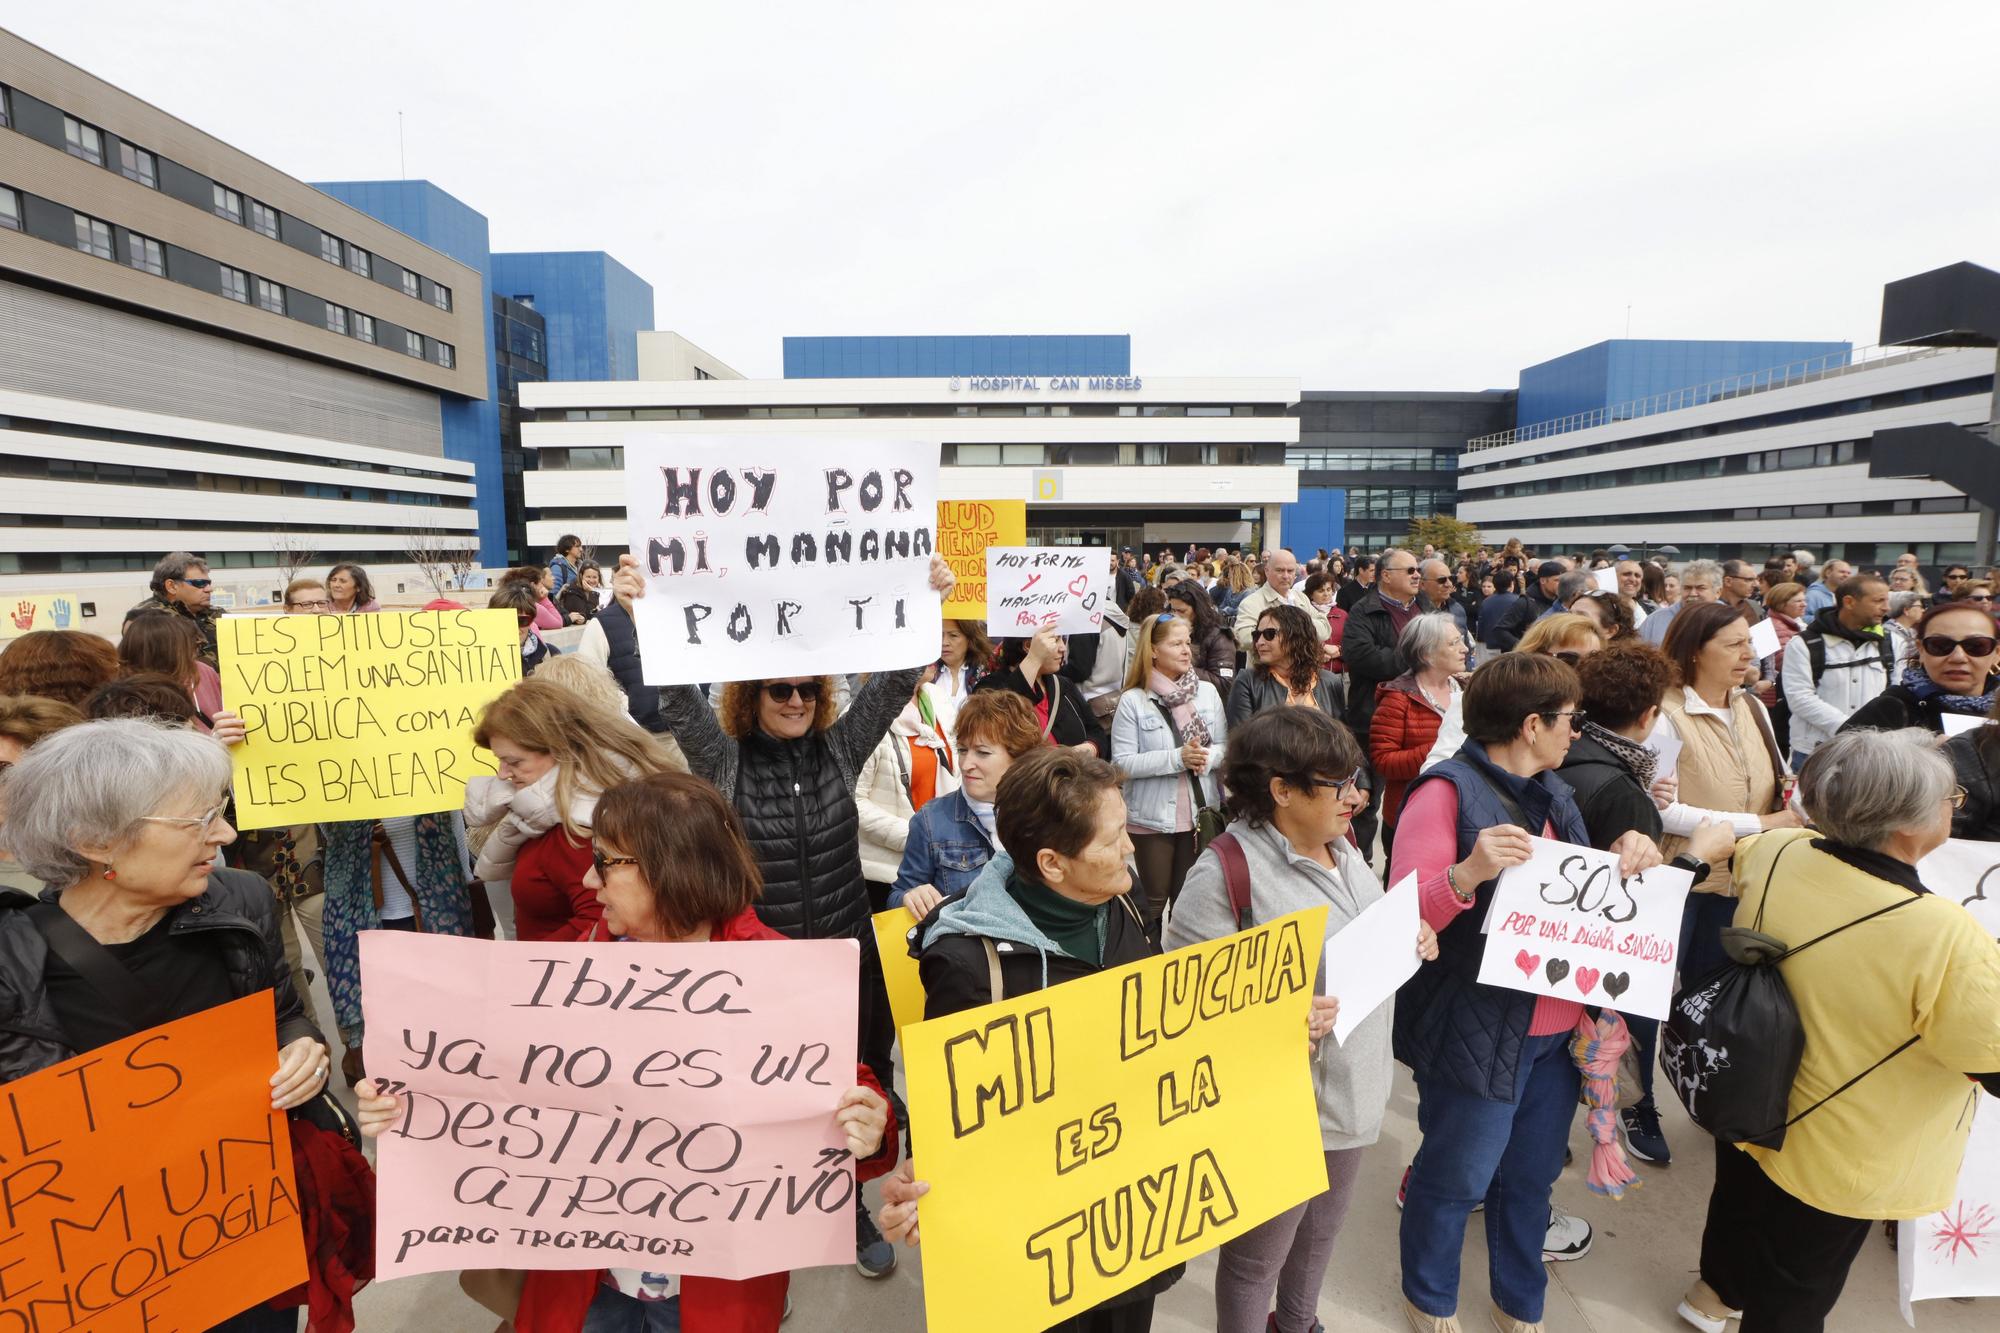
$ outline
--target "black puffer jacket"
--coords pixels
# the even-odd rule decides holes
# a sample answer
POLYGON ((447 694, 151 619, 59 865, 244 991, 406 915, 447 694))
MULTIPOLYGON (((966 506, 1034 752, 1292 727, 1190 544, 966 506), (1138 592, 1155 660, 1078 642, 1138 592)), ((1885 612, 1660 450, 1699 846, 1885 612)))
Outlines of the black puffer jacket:
MULTIPOLYGON (((199 934, 216 949, 227 970, 232 993, 237 998, 272 989, 280 1048, 301 1037, 325 1038, 305 1016, 285 962, 272 891, 264 879, 245 871, 222 870, 212 873, 203 894, 170 910, 170 934, 199 934)), ((27 915, 35 900, 19 895, 0 895, 0 1085, 69 1059, 76 1054, 51 1005, 45 984, 48 944, 27 915)))
POLYGON ((1965 804, 1953 813, 1951 832, 1952 838, 1983 841, 2000 841, 2000 727, 1988 725, 1951 737, 1945 745, 1945 753, 1953 765, 1958 783, 1968 795, 1965 804))
POLYGON ((712 782, 737 810, 765 881, 762 896, 754 906, 760 921, 792 938, 856 938, 869 927, 870 907, 860 861, 858 816, 853 797, 860 770, 914 692, 922 667, 898 672, 876 673, 855 693, 848 709, 826 731, 787 741, 757 732, 740 742, 725 734, 704 695, 693 685, 660 689, 661 714, 683 749, 692 772, 712 782))

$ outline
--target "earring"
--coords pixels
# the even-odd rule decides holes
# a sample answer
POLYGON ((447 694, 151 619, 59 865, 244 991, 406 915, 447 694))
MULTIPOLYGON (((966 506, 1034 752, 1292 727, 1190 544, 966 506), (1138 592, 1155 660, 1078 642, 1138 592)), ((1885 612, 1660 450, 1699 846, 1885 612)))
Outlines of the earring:
POLYGON ((105 880, 110 881, 115 881, 116 877, 116 872, 111 864, 107 863, 101 877, 105 880))

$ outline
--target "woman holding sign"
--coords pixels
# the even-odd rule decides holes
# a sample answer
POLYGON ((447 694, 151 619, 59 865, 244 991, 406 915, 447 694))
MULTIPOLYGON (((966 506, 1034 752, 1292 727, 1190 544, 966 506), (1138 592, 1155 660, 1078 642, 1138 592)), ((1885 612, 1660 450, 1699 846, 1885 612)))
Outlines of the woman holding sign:
MULTIPOLYGON (((1171 949, 1200 943, 1304 909, 1327 906, 1326 934, 1329 939, 1384 896, 1382 886, 1347 836, 1352 817, 1367 805, 1361 749, 1346 729, 1314 709, 1270 709, 1258 714, 1232 735, 1222 774, 1229 793, 1227 835, 1243 853, 1242 871, 1236 882, 1214 844, 1193 864, 1170 922, 1165 943, 1171 949)), ((1313 1054, 1313 1073, 1328 1180, 1328 1190, 1223 1245, 1216 1280, 1217 1333, 1262 1333, 1275 1295, 1277 1311, 1268 1326, 1277 1333, 1309 1333, 1317 1327, 1316 1311, 1327 1264, 1351 1202, 1363 1150, 1379 1139, 1392 1080, 1391 1000, 1369 1014, 1336 1046, 1325 1042, 1313 1054)), ((1437 957, 1436 935, 1421 922, 1413 946, 1421 959, 1437 957)), ((1316 1002, 1316 1020, 1330 1024, 1339 1007, 1336 999, 1316 1002)), ((1328 976, 1322 988, 1337 996, 1341 978, 1328 976)))
MULTIPOLYGON (((1484 1201, 1494 1326, 1504 1333, 1531 1331, 1542 1317, 1547 1280, 1543 1255, 1552 1215, 1550 1191, 1561 1168, 1581 1079, 1568 1047, 1582 1010, 1578 1003, 1479 983, 1487 937, 1481 929, 1501 871, 1534 858, 1532 835, 1587 846, 1589 834, 1569 788, 1556 774, 1583 722, 1580 682, 1569 664, 1535 653, 1510 651, 1475 671, 1462 700, 1467 740, 1456 755, 1421 774, 1408 790, 1392 858, 1391 883, 1416 875, 1422 918, 1438 931, 1439 965, 1421 969, 1400 991, 1394 1017, 1394 1052, 1416 1075, 1423 1142, 1407 1177, 1401 1228, 1402 1283, 1408 1321, 1420 1333, 1456 1329, 1460 1257, 1469 1214, 1484 1201)), ((1615 841, 1623 874, 1633 874, 1660 863, 1659 849, 1636 830, 1615 841)))
MULTIPOLYGON (((1045 625, 1032 637, 1002 639, 997 669, 977 682, 976 690, 1001 689, 1020 695, 1035 709, 1043 732, 1054 744, 1088 749, 1101 757, 1108 753, 1108 740, 1077 685, 1060 673, 1068 657, 1068 640, 1056 632, 1053 623, 1045 625)), ((1156 589, 1147 590, 1162 607, 1165 601, 1156 589)))
MULTIPOLYGON (((690 774, 660 772, 611 788, 596 805, 585 881, 600 905, 602 931, 624 940, 682 944, 731 941, 786 942, 755 915, 763 880, 737 814, 710 784, 690 774)), ((489 1274, 507 1293, 503 1308, 516 1333, 641 1333, 675 1327, 691 1333, 774 1333, 784 1316, 789 1272, 736 1281, 630 1268, 612 1269, 489 1274)), ((855 1160, 857 1185, 892 1168, 900 1145, 894 1112, 867 1065, 858 1065, 855 1084, 838 1097, 832 1116, 855 1160)), ((359 1117, 364 1135, 377 1136, 392 1126, 401 1111, 401 1100, 370 1082, 360 1087, 359 1117)))

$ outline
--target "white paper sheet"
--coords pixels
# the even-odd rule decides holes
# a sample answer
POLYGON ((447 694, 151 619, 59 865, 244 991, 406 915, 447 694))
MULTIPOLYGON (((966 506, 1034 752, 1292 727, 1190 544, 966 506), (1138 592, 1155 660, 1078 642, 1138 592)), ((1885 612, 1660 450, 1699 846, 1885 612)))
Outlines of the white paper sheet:
POLYGON ((1780 649, 1780 639, 1775 625, 1770 619, 1765 619, 1752 626, 1750 638, 1753 653, 1760 661, 1777 653, 1780 649))
POLYGON ((1619 587, 1617 571, 1615 565, 1593 571, 1593 576, 1599 590, 1615 593, 1619 592, 1619 587))
POLYGON ((1325 992, 1341 1001, 1332 1037, 1343 1046, 1348 1036, 1413 974, 1421 964, 1415 949, 1420 927, 1417 878, 1410 874, 1328 940, 1325 951, 1325 992))
POLYGON ((1659 756, 1655 777, 1675 777, 1682 742, 1678 734, 1663 715, 1644 743, 1659 756))
POLYGON ((1944 713, 1940 715, 1944 733, 1948 737, 1976 729, 1986 723, 1987 719, 1974 715, 1944 713))

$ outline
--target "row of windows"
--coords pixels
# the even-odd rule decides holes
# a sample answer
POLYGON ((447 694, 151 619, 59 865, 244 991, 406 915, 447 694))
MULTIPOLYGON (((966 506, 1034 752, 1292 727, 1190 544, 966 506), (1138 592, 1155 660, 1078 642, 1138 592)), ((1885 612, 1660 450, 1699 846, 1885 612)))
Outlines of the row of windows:
POLYGON ((1625 524, 1655 532, 1663 524, 1775 520, 1828 519, 1968 512, 1972 504, 1964 495, 1925 499, 1908 499, 1820 504, 1801 504, 1649 513, 1634 515, 1566 515, 1512 521, 1513 527, 1560 528, 1625 524))
POLYGON ((1282 404, 1243 404, 1211 407, 1165 404, 1105 404, 1014 404, 964 405, 926 404, 904 405, 878 404, 814 406, 730 406, 617 409, 543 409, 536 418, 543 421, 589 422, 694 419, 849 419, 861 417, 919 418, 926 417, 1119 417, 1194 416, 1284 416, 1282 404))
POLYGON ((1456 471, 1459 456, 1455 451, 1399 448, 1334 450, 1305 446, 1292 446, 1287 448, 1286 461, 1302 469, 1320 471, 1456 471))
POLYGON ((1795 446, 1726 457, 1716 457, 1589 473, 1578 473, 1465 491, 1467 501, 1541 495, 1633 485, 1648 485, 1868 462, 1873 440, 1795 446))
POLYGON ((1349 519, 1407 519, 1454 513, 1459 493, 1453 488, 1429 488, 1383 487, 1379 488, 1349 488, 1346 492, 1346 514, 1349 519))
POLYGON ((371 475, 462 482, 469 481, 468 477, 420 468, 380 465, 334 457, 316 458, 276 450, 80 425, 25 417, 0 415, 0 430, 77 439, 93 443, 116 443, 199 451, 212 455, 315 465, 363 472, 371 475))
MULTIPOLYGON (((99 128, 64 112, 62 116, 63 146, 73 157, 112 170, 155 191, 161 188, 159 160, 155 154, 117 137, 115 159, 107 151, 107 135, 99 128)), ((210 184, 211 212, 273 240, 281 239, 280 213, 272 206, 212 180, 210 184)), ((373 277, 373 256, 366 250, 318 228, 320 257, 364 277, 373 277)), ((403 267, 400 272, 400 288, 413 299, 425 300, 447 313, 454 307, 451 288, 433 281, 427 298, 421 276, 403 267)), ((18 128, 8 108, 11 90, 0 86, 0 127, 18 128)))
MULTIPOLYGON (((159 466, 76 459, 0 454, 0 476, 76 482, 177 488, 216 493, 241 494, 437 507, 446 504, 446 497, 428 493, 221 473, 199 472, 159 466)), ((127 526, 125 519, 106 520, 113 526, 127 526)), ((240 521, 223 525, 240 528, 240 521)))
MULTIPOLYGON (((226 264, 219 264, 219 291, 226 298, 281 315, 291 314, 287 286, 226 264)), ((110 222, 76 211, 73 215, 75 249, 117 263, 116 230, 110 222)), ((160 241, 127 230, 124 263, 133 268, 170 279, 167 248, 160 241)), ((326 329, 371 345, 378 344, 375 318, 334 303, 322 301, 326 329)), ((0 228, 19 230, 23 228, 22 196, 10 187, 0 185, 0 228)), ((427 359, 422 334, 403 329, 401 350, 418 359, 427 359)), ((435 364, 447 369, 455 368, 455 345, 438 340, 432 340, 435 364)))
POLYGON ((1656 445, 1737 434, 1755 430, 1962 397, 1991 395, 1995 383, 1991 375, 1907 389, 1887 391, 1864 397, 1670 430, 1569 449, 1551 448, 1540 453, 1494 462, 1469 462, 1462 464, 1461 475, 1472 476, 1546 462, 1578 460, 1590 456, 1622 452, 1656 445))
MULTIPOLYGON (((1177 466, 1278 464, 1279 445, 1171 443, 1119 444, 946 444, 941 447, 941 463, 959 466, 1125 466, 1154 465, 1177 466)), ((539 452, 541 468, 549 470, 617 470, 623 467, 623 448, 619 446, 585 447, 543 447, 539 452)))

